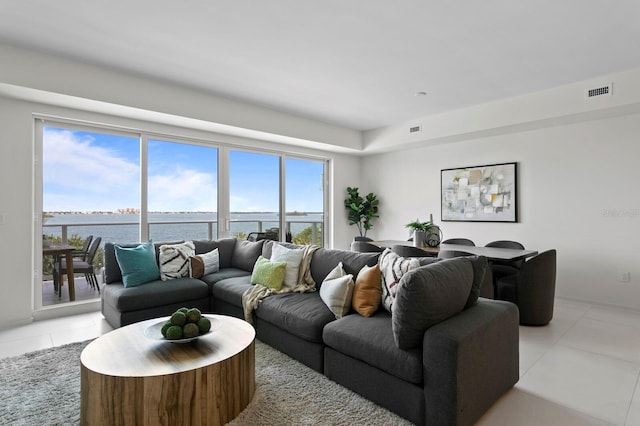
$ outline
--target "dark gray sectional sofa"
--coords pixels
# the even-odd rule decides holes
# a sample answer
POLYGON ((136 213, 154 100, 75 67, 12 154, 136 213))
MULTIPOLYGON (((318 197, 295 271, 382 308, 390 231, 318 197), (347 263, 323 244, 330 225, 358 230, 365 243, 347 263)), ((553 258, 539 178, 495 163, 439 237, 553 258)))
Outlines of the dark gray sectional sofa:
MULTIPOLYGON (((518 308, 512 303, 480 298, 468 308, 432 326, 419 335, 421 343, 411 349, 400 349, 396 343, 392 315, 381 307, 373 316, 365 317, 353 312, 339 319, 326 306, 317 292, 277 294, 265 298, 252 315, 257 338, 376 403, 419 425, 470 425, 480 418, 495 401, 519 380, 518 308)), ((270 259, 274 241, 254 242, 235 239, 221 239, 213 241, 194 241, 197 255, 218 248, 220 255, 220 270, 201 279, 184 278, 168 281, 156 281, 135 287, 124 288, 112 243, 105 244, 105 266, 102 293, 102 313, 113 328, 155 317, 168 315, 181 306, 197 307, 206 312, 225 314, 243 318, 242 295, 251 286, 250 279, 253 266, 260 255, 270 259)), ((338 262, 342 262, 346 272, 355 275, 366 265, 373 266, 378 262, 379 253, 363 253, 321 248, 314 252, 311 262, 311 274, 318 287, 338 262)), ((473 265, 473 276, 477 277, 480 262, 473 265)), ((417 272, 411 279, 422 279, 417 272)))

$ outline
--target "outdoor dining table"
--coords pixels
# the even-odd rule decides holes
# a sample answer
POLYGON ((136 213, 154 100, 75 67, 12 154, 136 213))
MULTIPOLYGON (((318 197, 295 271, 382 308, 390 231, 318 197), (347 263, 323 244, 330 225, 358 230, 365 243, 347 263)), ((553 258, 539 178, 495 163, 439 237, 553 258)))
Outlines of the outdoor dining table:
MULTIPOLYGON (((76 248, 67 244, 51 244, 47 247, 43 247, 43 255, 53 255, 56 262, 61 256, 65 256, 66 262, 67 272, 69 287, 69 301, 75 301, 75 287, 73 265, 73 252, 76 248)), ((58 286, 60 296, 61 295, 63 282, 64 282, 64 275, 60 274, 58 286)))

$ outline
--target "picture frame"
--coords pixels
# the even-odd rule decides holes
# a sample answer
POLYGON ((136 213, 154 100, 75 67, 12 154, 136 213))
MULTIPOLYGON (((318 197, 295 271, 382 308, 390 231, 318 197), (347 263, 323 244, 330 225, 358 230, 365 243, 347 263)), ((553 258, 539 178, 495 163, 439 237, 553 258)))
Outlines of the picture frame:
POLYGON ((480 222, 518 222, 517 208, 518 204, 517 181, 517 162, 503 163, 469 167, 441 169, 441 221, 480 222))

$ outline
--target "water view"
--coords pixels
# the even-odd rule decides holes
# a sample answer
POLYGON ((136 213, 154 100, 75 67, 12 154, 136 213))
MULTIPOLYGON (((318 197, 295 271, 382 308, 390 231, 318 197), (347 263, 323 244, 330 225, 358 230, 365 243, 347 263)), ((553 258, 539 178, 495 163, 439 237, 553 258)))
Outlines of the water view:
MULTIPOLYGON (((134 243, 139 241, 139 214, 84 213, 80 214, 69 213, 49 214, 43 227, 43 234, 61 238, 64 230, 68 238, 75 236, 83 239, 90 235, 102 237, 102 242, 134 243)), ((195 240, 212 239, 218 238, 217 212, 186 212, 184 213, 149 213, 148 217, 150 238, 155 241, 195 240)), ((231 235, 245 237, 252 232, 279 227, 278 213, 231 213, 231 235)), ((285 216, 290 233, 295 236, 307 228, 314 227, 319 233, 323 218, 322 213, 296 213, 285 216)))

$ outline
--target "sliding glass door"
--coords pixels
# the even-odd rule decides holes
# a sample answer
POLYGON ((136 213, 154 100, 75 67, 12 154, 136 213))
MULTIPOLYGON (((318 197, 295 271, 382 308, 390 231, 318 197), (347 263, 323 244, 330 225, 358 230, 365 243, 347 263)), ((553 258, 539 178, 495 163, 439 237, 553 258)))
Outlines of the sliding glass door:
POLYGON ((218 238, 217 205, 218 179, 218 149, 210 147, 191 144, 149 139, 147 143, 147 206, 149 229, 149 237, 155 241, 199 240, 218 238))
MULTIPOLYGON (((103 264, 102 246, 107 242, 131 244, 151 239, 155 242, 214 239, 222 237, 234 237, 252 240, 268 239, 303 244, 325 245, 325 210, 327 189, 326 160, 290 156, 285 153, 267 152, 218 146, 209 141, 194 141, 186 138, 150 136, 142 132, 37 120, 36 134, 41 142, 37 149, 42 158, 40 198, 36 203, 36 210, 42 213, 42 228, 36 230, 37 236, 42 230, 43 244, 68 243, 80 248, 88 236, 101 237, 102 243, 94 262, 97 277, 103 264)), ((36 306, 69 301, 68 293, 62 292, 60 297, 54 297, 54 259, 39 252, 33 258, 43 263, 35 269, 42 277, 42 305, 36 299, 36 306)), ((83 276, 77 276, 76 294, 82 294, 83 276)), ((97 291, 89 297, 99 297, 97 291)))

